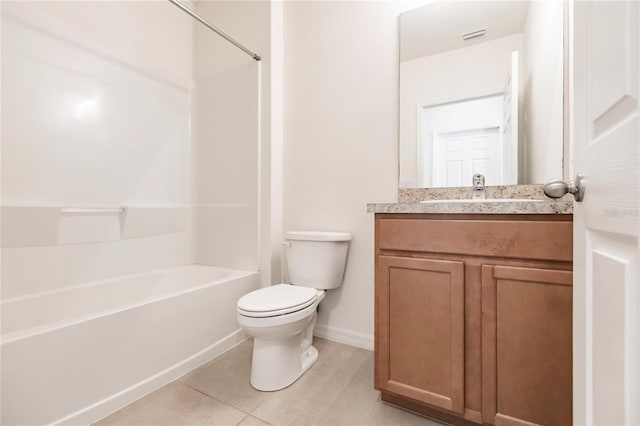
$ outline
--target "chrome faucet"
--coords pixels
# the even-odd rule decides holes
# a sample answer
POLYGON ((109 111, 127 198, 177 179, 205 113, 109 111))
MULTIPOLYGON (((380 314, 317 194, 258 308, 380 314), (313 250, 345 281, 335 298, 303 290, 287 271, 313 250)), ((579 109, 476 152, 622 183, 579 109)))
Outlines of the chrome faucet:
POLYGON ((472 178, 473 188, 473 194, 472 199, 486 199, 485 190, 485 177, 481 174, 475 173, 472 178))

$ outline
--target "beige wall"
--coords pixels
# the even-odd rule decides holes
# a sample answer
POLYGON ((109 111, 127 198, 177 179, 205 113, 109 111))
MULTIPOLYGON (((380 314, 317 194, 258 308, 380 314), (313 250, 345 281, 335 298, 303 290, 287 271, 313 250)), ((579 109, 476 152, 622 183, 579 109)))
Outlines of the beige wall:
POLYGON ((347 231, 353 234, 343 287, 328 293, 320 308, 317 335, 329 335, 336 340, 343 338, 352 343, 372 347, 373 339, 374 242, 373 235, 373 215, 365 212, 367 202, 394 202, 397 198, 397 181, 398 16, 402 2, 286 2, 284 9, 284 230, 326 230, 347 231))

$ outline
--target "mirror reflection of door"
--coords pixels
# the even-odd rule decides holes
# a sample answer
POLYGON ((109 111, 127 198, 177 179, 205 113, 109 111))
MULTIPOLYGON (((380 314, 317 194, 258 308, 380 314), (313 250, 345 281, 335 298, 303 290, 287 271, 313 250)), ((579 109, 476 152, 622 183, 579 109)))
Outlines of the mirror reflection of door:
MULTIPOLYGON (((418 142, 419 159, 416 165, 419 175, 420 184, 427 187, 434 186, 468 186, 472 184, 471 178, 475 172, 485 175, 486 185, 498 185, 507 184, 506 178, 508 171, 504 158, 509 152, 503 143, 504 94, 499 90, 494 90, 491 95, 454 101, 442 104, 423 106, 420 111, 420 128, 418 142)), ((517 144, 517 139, 513 139, 510 143, 517 144)))
POLYGON ((478 173, 485 176, 485 185, 497 185, 502 182, 504 173, 502 165, 502 139, 498 127, 474 129, 460 132, 434 132, 434 172, 433 181, 435 186, 441 187, 462 186, 469 185, 474 174, 478 173))

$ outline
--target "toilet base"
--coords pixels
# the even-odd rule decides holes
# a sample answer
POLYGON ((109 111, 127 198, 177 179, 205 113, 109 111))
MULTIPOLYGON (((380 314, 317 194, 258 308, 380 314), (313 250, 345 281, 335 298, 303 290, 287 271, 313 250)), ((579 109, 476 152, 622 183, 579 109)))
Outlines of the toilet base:
POLYGON ((250 384, 256 389, 262 391, 275 391, 283 389, 291 385, 307 371, 318 360, 318 350, 310 344, 304 352, 300 353, 300 335, 287 339, 287 342, 280 341, 276 344, 272 341, 254 340, 253 355, 250 384))
POLYGON ((301 354, 302 371, 301 376, 305 372, 317 361, 318 357, 318 352, 316 348, 311 345, 307 350, 307 351, 301 354))

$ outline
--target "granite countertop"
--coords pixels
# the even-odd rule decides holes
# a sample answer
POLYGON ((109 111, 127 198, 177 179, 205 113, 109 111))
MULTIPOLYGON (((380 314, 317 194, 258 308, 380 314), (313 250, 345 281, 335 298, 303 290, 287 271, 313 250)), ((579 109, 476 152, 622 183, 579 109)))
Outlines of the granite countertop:
POLYGON ((542 185, 512 185, 510 186, 487 186, 485 190, 486 197, 490 199, 529 199, 537 201, 490 202, 472 201, 473 192, 471 187, 437 188, 408 188, 399 190, 398 203, 372 203, 367 205, 367 211, 371 213, 424 213, 447 214, 573 214, 573 198, 569 194, 560 199, 552 199, 545 196, 542 189, 542 185), (423 200, 438 201, 435 203, 422 203, 423 200), (446 200, 457 200, 454 202, 446 202, 446 200), (460 200, 469 200, 468 202, 460 200))
POLYGON ((573 214, 573 201, 540 200, 535 202, 471 202, 450 202, 452 203, 440 202, 435 204, 425 203, 371 203, 367 205, 367 211, 371 213, 425 213, 448 214, 573 214))

